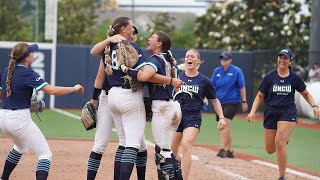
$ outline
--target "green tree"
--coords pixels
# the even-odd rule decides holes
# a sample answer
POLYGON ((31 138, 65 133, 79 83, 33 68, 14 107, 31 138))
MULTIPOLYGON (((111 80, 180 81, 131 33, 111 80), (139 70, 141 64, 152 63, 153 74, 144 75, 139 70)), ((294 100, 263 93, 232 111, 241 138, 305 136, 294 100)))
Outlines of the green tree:
POLYGON ((247 0, 247 1, 217 4, 213 3, 208 10, 206 14, 197 18, 195 29, 195 33, 198 38, 196 44, 198 48, 222 49, 235 50, 251 50, 274 49, 280 49, 286 47, 290 48, 295 51, 308 51, 309 35, 309 29, 310 15, 306 14, 300 14, 302 3, 290 0, 277 1, 261 0, 259 2, 254 0, 247 0))
POLYGON ((58 43, 71 44, 91 44, 95 43, 94 40, 96 29, 96 17, 95 13, 97 8, 96 0, 59 0, 58 5, 58 22, 57 39, 58 43))
POLYGON ((173 48, 187 48, 194 47, 196 40, 195 36, 193 32, 194 22, 195 24, 195 18, 187 19, 184 20, 181 28, 177 28, 175 24, 175 22, 176 18, 172 16, 167 12, 156 13, 155 15, 150 17, 151 23, 147 24, 147 32, 141 32, 139 31, 138 39, 137 43, 143 47, 147 47, 147 39, 153 34, 158 31, 163 31, 170 35, 172 39, 173 44, 173 48))
POLYGON ((25 8, 22 6, 23 2, 22 0, 12 0, 8 1, 2 0, 0 2, 0 25, 1 23, 0 32, 0 40, 7 41, 32 41, 33 39, 33 33, 32 35, 33 30, 32 27, 29 22, 30 21, 30 17, 26 16, 21 9, 25 8))

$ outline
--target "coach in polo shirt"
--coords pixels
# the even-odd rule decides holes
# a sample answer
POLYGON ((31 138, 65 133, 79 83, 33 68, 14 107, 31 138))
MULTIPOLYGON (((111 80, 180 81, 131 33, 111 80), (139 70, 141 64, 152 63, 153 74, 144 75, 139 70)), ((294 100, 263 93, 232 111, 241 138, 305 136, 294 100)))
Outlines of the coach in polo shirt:
MULTIPOLYGON (((223 113, 225 118, 226 126, 223 130, 220 131, 220 136, 221 148, 217 155, 218 156, 223 158, 226 157, 230 158, 234 158, 232 146, 232 140, 231 121, 235 115, 239 110, 241 105, 243 113, 248 110, 248 106, 246 100, 246 95, 245 82, 242 70, 238 67, 232 64, 233 58, 232 53, 226 51, 221 53, 219 57, 220 59, 221 66, 216 68, 213 72, 211 80, 216 89, 216 96, 220 101, 223 109, 223 113)), ((219 117, 216 117, 216 120, 219 121, 219 117)))

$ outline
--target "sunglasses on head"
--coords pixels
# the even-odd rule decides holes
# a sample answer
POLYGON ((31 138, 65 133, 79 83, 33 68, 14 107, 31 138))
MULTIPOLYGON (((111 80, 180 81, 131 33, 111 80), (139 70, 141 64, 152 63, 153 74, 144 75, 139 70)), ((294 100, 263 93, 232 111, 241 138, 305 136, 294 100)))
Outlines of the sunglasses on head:
POLYGON ((227 61, 231 58, 224 57, 220 57, 220 60, 227 61))

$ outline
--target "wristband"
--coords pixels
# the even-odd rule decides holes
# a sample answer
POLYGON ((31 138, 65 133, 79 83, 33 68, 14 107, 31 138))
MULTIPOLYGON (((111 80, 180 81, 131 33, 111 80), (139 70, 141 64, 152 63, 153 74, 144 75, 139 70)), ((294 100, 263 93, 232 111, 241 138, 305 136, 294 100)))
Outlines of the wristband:
POLYGON ((316 105, 313 105, 312 108, 320 108, 316 105))
POLYGON ((127 72, 125 72, 125 71, 127 67, 128 66, 126 66, 123 64, 120 65, 120 70, 125 73, 127 74, 127 72))
POLYGON ((172 82, 173 78, 171 76, 170 85, 172 85, 172 82))
POLYGON ((242 103, 247 103, 247 101, 242 101, 242 103))
POLYGON ((92 98, 94 100, 98 100, 99 96, 101 93, 101 89, 96 88, 94 87, 92 98))
POLYGON ((137 79, 138 73, 138 71, 130 69, 129 69, 127 74, 131 77, 135 79, 137 79))

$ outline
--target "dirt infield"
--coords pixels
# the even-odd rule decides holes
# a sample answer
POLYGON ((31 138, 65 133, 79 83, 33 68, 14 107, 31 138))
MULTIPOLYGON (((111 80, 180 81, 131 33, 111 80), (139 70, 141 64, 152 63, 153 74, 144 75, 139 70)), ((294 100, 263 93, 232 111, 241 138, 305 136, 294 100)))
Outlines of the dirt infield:
MULTIPOLYGON (((224 159, 216 157, 216 150, 213 148, 202 146, 198 146, 193 149, 193 155, 197 156, 200 160, 194 160, 192 166, 189 180, 207 180, 216 179, 218 180, 249 179, 269 180, 278 178, 278 171, 272 168, 267 167, 251 163, 252 162, 241 159, 242 155, 238 154, 240 158, 230 159, 224 159)), ((51 164, 51 168, 48 180, 77 180, 86 179, 86 170, 88 157, 94 141, 82 140, 49 139, 48 142, 53 154, 53 159, 51 164)), ((29 151, 22 157, 19 164, 13 172, 11 176, 10 180, 31 180, 35 179, 35 171, 37 163, 37 157, 29 151)), ((113 159, 117 146, 117 142, 110 142, 102 160, 96 180, 109 180, 113 179, 113 159)), ((0 171, 2 171, 3 165, 6 157, 13 145, 9 138, 4 137, 0 137, 0 171)), ((157 179, 155 166, 153 160, 154 151, 152 146, 148 146, 148 151, 147 174, 146 179, 150 180, 157 179)), ((291 174, 287 174, 287 178, 290 180, 300 180, 307 179, 291 174)), ((134 170, 131 179, 137 179, 134 170)))

